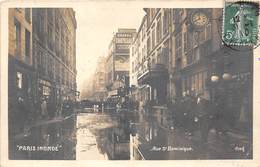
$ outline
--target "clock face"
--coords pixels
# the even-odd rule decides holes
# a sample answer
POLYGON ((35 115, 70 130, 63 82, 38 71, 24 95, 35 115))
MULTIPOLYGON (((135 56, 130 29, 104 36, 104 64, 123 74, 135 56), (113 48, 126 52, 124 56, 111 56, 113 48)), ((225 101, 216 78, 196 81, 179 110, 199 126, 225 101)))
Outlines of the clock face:
POLYGON ((192 23, 197 26, 203 26, 207 24, 208 20, 208 18, 206 14, 202 12, 197 12, 193 14, 191 20, 192 18, 192 23))

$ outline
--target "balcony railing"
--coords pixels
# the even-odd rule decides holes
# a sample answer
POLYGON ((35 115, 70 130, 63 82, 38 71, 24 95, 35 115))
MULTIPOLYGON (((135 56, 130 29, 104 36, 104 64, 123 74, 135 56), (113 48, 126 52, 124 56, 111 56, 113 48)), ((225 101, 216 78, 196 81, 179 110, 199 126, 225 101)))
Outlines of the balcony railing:
POLYGON ((143 83, 150 80, 154 78, 164 78, 168 76, 168 70, 165 66, 164 64, 154 64, 150 66, 147 67, 149 68, 144 69, 138 73, 137 78, 138 82, 143 83))

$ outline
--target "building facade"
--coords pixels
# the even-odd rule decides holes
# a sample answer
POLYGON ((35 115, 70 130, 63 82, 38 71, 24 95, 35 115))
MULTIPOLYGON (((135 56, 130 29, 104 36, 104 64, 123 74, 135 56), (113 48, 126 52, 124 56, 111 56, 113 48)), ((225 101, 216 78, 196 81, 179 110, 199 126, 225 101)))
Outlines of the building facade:
POLYGON ((9 31, 8 42, 9 46, 8 51, 8 85, 9 119, 9 125, 11 130, 12 128, 15 115, 20 113, 15 113, 18 102, 22 100, 28 104, 33 104, 34 95, 33 83, 35 75, 35 71, 33 67, 32 50, 32 13, 31 9, 27 8, 9 8, 9 20, 8 25, 9 31))
POLYGON ((119 88, 127 87, 128 89, 129 85, 129 81, 130 55, 130 46, 136 33, 136 29, 126 29, 120 28, 119 27, 118 32, 115 33, 113 38, 109 46, 108 57, 107 55, 106 62, 106 87, 108 91, 108 97, 113 97, 111 96, 118 97, 119 95, 119 88))
POLYGON ((146 65, 144 62, 147 56, 146 47, 147 43, 146 42, 146 36, 147 38, 146 32, 147 18, 148 17, 144 16, 142 21, 135 38, 131 46, 130 53, 130 79, 131 95, 134 101, 135 100, 139 100, 143 101, 143 100, 148 98, 144 95, 146 95, 147 89, 149 89, 149 87, 148 85, 144 86, 139 86, 138 81, 138 74, 142 73, 143 72, 142 70, 148 68, 143 66, 147 66, 147 62, 146 65))
POLYGON ((95 71, 93 83, 93 89, 94 93, 93 94, 95 101, 103 101, 105 99, 106 95, 105 78, 105 57, 99 57, 97 66, 95 71))
POLYGON ((70 8, 36 8, 32 10, 33 32, 33 59, 34 67, 36 70, 36 81, 35 85, 37 85, 37 97, 39 102, 44 98, 48 100, 54 101, 57 105, 62 103, 62 101, 68 99, 75 100, 77 87, 76 84, 76 73, 77 75, 76 67, 76 31, 77 25, 75 17, 75 12, 70 8))
POLYGON ((139 94, 140 94, 139 98, 143 101, 151 101, 157 104, 163 104, 166 100, 168 95, 166 90, 169 88, 168 73, 171 62, 170 56, 171 47, 170 28, 170 19, 171 9, 162 9, 148 8, 143 10, 147 13, 140 28, 142 33, 141 32, 141 37, 137 36, 136 42, 134 43, 133 47, 140 50, 136 57, 137 67, 136 66, 137 71, 136 74, 138 86, 142 89, 139 94), (137 39, 139 38, 142 40, 137 39))
MULTIPOLYGON (((145 110, 139 109, 139 124, 135 135, 131 136, 130 150, 130 154, 131 159, 157 159, 158 155, 145 152, 145 148, 154 146, 156 142, 164 143, 161 145, 171 145, 170 130, 173 126, 172 120, 172 112, 177 109, 170 108, 172 104, 182 99, 186 96, 201 97, 215 104, 221 104, 222 110, 225 111, 225 118, 230 131, 235 130, 251 132, 252 124, 253 60, 252 48, 245 46, 241 47, 227 46, 223 44, 221 38, 222 20, 222 9, 215 8, 211 9, 164 9, 150 8, 145 10, 146 14, 144 18, 146 25, 142 22, 136 37, 131 47, 131 64, 130 83, 139 88, 132 98, 137 99, 142 105, 151 104, 151 108, 145 110), (196 14, 206 16, 206 23, 196 23, 196 14), (145 29, 146 38, 142 42, 140 33, 141 29, 145 29), (142 54, 141 49, 146 45, 145 54, 142 54), (137 93, 142 96, 136 96, 137 93), (145 95, 143 99, 142 93, 145 95)), ((174 159, 174 155, 165 154, 168 160, 170 156, 174 159)))

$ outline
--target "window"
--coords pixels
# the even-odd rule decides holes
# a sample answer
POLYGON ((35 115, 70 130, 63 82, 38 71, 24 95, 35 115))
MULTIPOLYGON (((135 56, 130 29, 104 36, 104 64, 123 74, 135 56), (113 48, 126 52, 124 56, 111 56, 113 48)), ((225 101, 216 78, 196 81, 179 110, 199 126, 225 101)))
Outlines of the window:
POLYGON ((56 50, 55 48, 56 52, 56 56, 58 56, 59 58, 60 54, 59 52, 60 50, 59 46, 60 48, 60 43, 59 38, 60 40, 59 35, 59 33, 57 32, 55 36, 55 46, 56 50))
POLYGON ((206 27, 206 40, 209 40, 211 37, 211 23, 209 23, 206 27))
POLYGON ((202 90, 202 85, 203 79, 202 74, 204 73, 200 72, 198 75, 198 81, 199 79, 198 84, 198 89, 200 93, 202 90))
POLYGON ((169 12, 166 8, 164 13, 163 20, 163 32, 164 34, 168 33, 169 29, 169 12))
POLYGON ((158 49, 157 50, 157 62, 158 64, 162 64, 162 57, 161 48, 160 48, 158 49))
POLYGON ((187 57, 187 63, 188 65, 192 63, 193 61, 193 54, 194 53, 190 52, 188 53, 186 59, 187 57))
POLYGON ((22 89, 22 88, 23 84, 22 86, 23 76, 21 72, 17 72, 17 88, 22 89))
POLYGON ((155 44, 155 29, 153 29, 152 32, 152 50, 154 48, 155 44))
POLYGON ((20 52, 21 37, 21 27, 19 21, 18 22, 15 18, 14 23, 14 32, 15 30, 14 35, 15 46, 14 47, 16 54, 19 54, 20 52))
POLYGON ((181 16, 181 12, 180 14, 181 10, 182 9, 173 9, 173 17, 174 23, 179 25, 181 16))
POLYGON ((53 30, 51 25, 49 23, 48 28, 48 46, 52 51, 53 49, 53 30))
POLYGON ((60 25, 59 18, 60 20, 59 15, 59 14, 56 10, 55 17, 55 28, 58 33, 60 30, 60 25))
POLYGON ((143 41, 146 33, 145 30, 144 26, 146 25, 144 24, 143 23, 142 34, 142 41, 143 41))
POLYGON ((191 90, 195 90, 195 75, 192 75, 191 78, 191 83, 192 81, 191 86, 191 90))
POLYGON ((208 56, 209 55, 211 51, 211 46, 212 48, 211 43, 211 41, 206 41, 201 47, 201 54, 200 52, 201 56, 208 56))
POLYGON ((195 91, 198 92, 199 90, 199 74, 197 74, 199 73, 195 74, 195 91))
POLYGON ((198 33, 196 32, 194 32, 193 35, 193 47, 199 46, 198 45, 198 41, 199 41, 198 37, 198 33))
POLYGON ((199 33, 199 42, 202 43, 205 41, 205 28, 202 28, 204 29, 200 32, 199 33))
POLYGON ((192 47, 193 38, 192 33, 191 33, 187 31, 186 33, 187 35, 186 34, 187 38, 186 36, 187 40, 187 51, 189 51, 192 47))
POLYGON ((64 33, 62 33, 61 37, 61 41, 60 44, 61 42, 61 47, 59 48, 63 48, 61 50, 61 57, 64 62, 64 48, 66 45, 65 41, 66 42, 64 39, 64 33))
POLYGON ((156 41, 158 44, 162 37, 161 34, 161 20, 160 17, 157 24, 156 33, 157 38, 155 39, 157 39, 156 41))
POLYGON ((151 43, 150 36, 147 41, 147 55, 148 55, 151 49, 151 43))
POLYGON ((54 20, 53 17, 53 11, 55 10, 51 9, 47 9, 47 15, 49 24, 53 25, 54 20))
POLYGON ((31 12, 29 11, 32 11, 28 8, 25 8, 25 18, 27 22, 31 23, 31 12))
POLYGON ((181 57, 182 55, 182 38, 180 37, 182 37, 180 33, 177 35, 176 36, 175 42, 176 52, 176 57, 181 57))
POLYGON ((187 78, 186 85, 187 83, 186 90, 190 90, 191 88, 191 76, 188 76, 187 78))
POLYGON ((30 57, 31 43, 31 34, 30 33, 26 28, 25 33, 25 56, 30 57))
POLYGON ((43 32, 44 28, 44 18, 42 13, 40 13, 39 16, 40 17, 36 19, 38 19, 38 26, 36 22, 37 29, 37 32, 38 36, 40 39, 40 41, 44 41, 44 32, 43 34, 44 30, 43 32))
POLYGON ((153 54, 152 57, 152 64, 150 65, 154 65, 156 63, 156 59, 154 57, 155 54, 153 54))
POLYGON ((185 92, 186 90, 186 78, 184 76, 182 79, 182 92, 185 92))
POLYGON ((184 32, 183 35, 184 48, 184 52, 187 52, 187 44, 188 46, 187 41, 187 32, 184 32))
POLYGON ((193 61, 195 61, 195 62, 200 60, 200 56, 199 47, 196 47, 194 50, 194 56, 193 61))
POLYGON ((16 11, 21 12, 22 12, 22 8, 16 8, 15 7, 16 11))
POLYGON ((206 87, 207 75, 207 71, 204 71, 202 74, 202 81, 203 79, 202 84, 202 89, 204 90, 206 87))

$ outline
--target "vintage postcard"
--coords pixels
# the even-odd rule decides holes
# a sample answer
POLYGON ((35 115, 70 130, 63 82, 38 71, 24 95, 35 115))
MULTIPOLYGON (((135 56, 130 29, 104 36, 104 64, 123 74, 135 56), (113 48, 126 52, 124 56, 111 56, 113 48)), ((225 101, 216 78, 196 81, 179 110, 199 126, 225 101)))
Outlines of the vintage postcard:
POLYGON ((259 166, 259 137, 259 96, 260 92, 258 74, 260 63, 259 34, 259 1, 231 0, 216 1, 212 0, 202 2, 197 0, 177 1, 118 1, 52 1, 3 2, 1 6, 1 166, 60 166, 112 166, 116 165, 121 166, 190 165, 199 166, 203 165, 218 166, 259 166))

